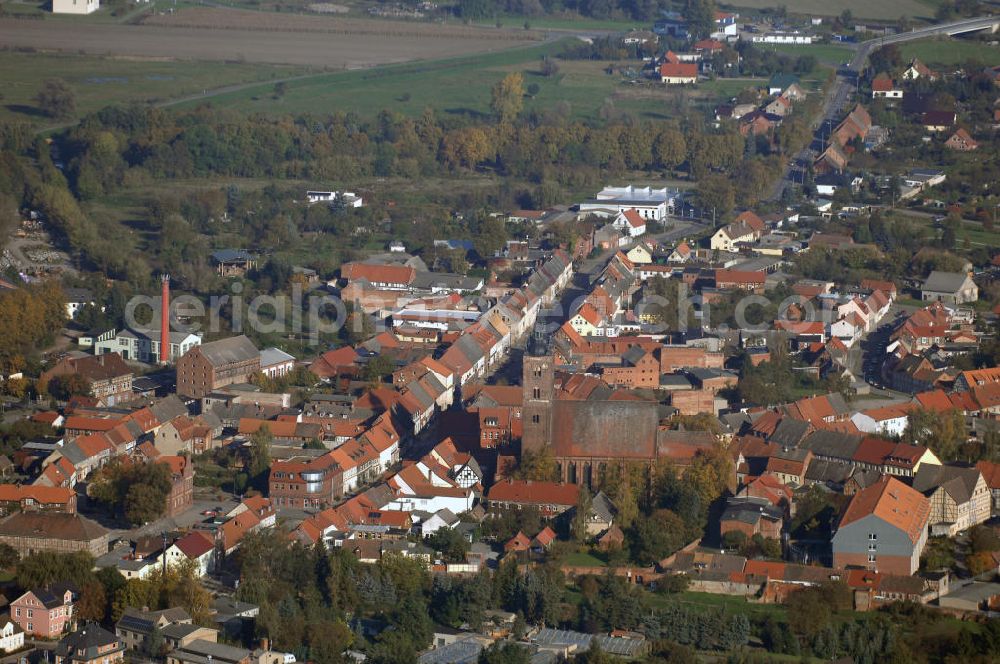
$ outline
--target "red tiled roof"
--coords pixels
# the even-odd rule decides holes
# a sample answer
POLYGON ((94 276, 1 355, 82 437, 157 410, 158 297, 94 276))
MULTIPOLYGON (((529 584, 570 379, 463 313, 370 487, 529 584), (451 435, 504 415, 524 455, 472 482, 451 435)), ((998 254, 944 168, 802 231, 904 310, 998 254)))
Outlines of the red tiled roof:
POLYGON ((634 228, 636 229, 645 227, 646 222, 635 208, 627 209, 622 213, 627 222, 634 228))
POLYGON ((529 550, 531 542, 523 532, 519 531, 516 535, 506 542, 504 546, 505 551, 510 551, 521 552, 529 550))
POLYGON ((0 484, 0 502, 18 502, 28 497, 36 503, 47 505, 62 505, 71 501, 75 493, 71 488, 33 485, 0 484))
POLYGON ((660 65, 660 73, 661 77, 674 78, 697 78, 697 65, 693 63, 676 63, 666 62, 660 65))
POLYGON ((853 457, 852 461, 860 463, 866 463, 874 465, 881 465, 887 456, 891 454, 896 447, 896 443, 883 439, 871 437, 862 440, 853 457))
POLYGON ((77 430, 102 432, 109 431, 119 424, 119 420, 74 415, 70 415, 66 419, 64 426, 67 430, 77 430))
POLYGON ((168 456, 162 456, 157 459, 157 462, 166 464, 170 469, 171 473, 175 475, 183 475, 183 474, 188 462, 186 457, 177 455, 170 455, 168 456))
POLYGON ((543 547, 548 547, 552 542, 556 540, 556 534, 549 526, 545 526, 534 538, 533 541, 536 542, 543 547))
POLYGON ((786 564, 782 562, 767 561, 759 560, 747 560, 744 569, 744 574, 760 576, 771 579, 783 579, 786 571, 786 564))
POLYGON ((861 412, 870 417, 877 422, 882 422, 888 420, 906 416, 909 409, 908 404, 899 404, 869 409, 861 412))
POLYGON ((1000 383, 1000 367, 993 367, 984 369, 972 370, 963 371, 961 375, 969 386, 986 384, 991 383, 1000 383))
POLYGON ((30 417, 32 421, 52 425, 61 415, 55 411, 43 411, 34 414, 30 417))
POLYGON ((523 480, 508 480, 510 481, 496 483, 489 490, 487 498, 491 501, 509 502, 523 504, 545 504, 573 506, 577 503, 579 492, 579 485, 551 482, 523 480))
POLYGON ((746 271, 726 269, 715 269, 715 276, 716 285, 723 283, 727 284, 731 283, 745 285, 763 285, 766 280, 766 274, 762 271, 746 271))
POLYGON ((90 434, 77 437, 74 442, 81 451, 89 457, 94 457, 103 452, 111 450, 112 446, 103 434, 90 434))
POLYGON ((362 263, 346 263, 341 268, 341 276, 350 281, 365 280, 371 283, 410 284, 415 277, 416 271, 413 267, 405 266, 362 263))
POLYGON ((896 287, 893 282, 885 280, 863 279, 859 285, 863 288, 873 290, 878 290, 888 295, 888 294, 896 292, 896 287))
POLYGON ((265 420, 254 418, 241 418, 239 422, 238 433, 242 435, 247 435, 255 433, 265 426, 273 437, 284 438, 294 437, 297 429, 298 423, 294 421, 283 421, 265 420))
POLYGON ((840 522, 840 528, 870 515, 874 515, 883 521, 896 527, 905 533, 911 542, 917 542, 926 527, 930 513, 930 501, 922 494, 892 477, 884 476, 877 482, 854 495, 840 522))
POLYGON ((765 223, 757 214, 750 210, 746 210, 738 215, 735 219, 733 223, 744 223, 752 229, 758 232, 763 232, 765 228, 765 223))
POLYGON ((817 395, 819 396, 802 398, 786 407, 790 415, 798 419, 808 421, 814 425, 818 422, 821 422, 830 417, 836 417, 838 414, 830 402, 826 395, 817 395))
POLYGON ((988 486, 993 490, 1000 489, 1000 463, 985 461, 979 461, 976 466, 982 474, 988 486))
POLYGON ((926 392, 922 392, 913 397, 922 409, 938 412, 945 412, 953 409, 953 405, 944 390, 937 389, 926 392))
POLYGON ((986 409, 993 408, 1000 405, 1000 384, 991 384, 973 387, 970 391, 975 402, 979 405, 980 409, 986 409))
POLYGON ((872 80, 872 90, 876 92, 888 92, 894 89, 894 84, 892 79, 885 73, 880 73, 872 80))
POLYGON ((693 50, 708 50, 713 51, 718 50, 722 50, 724 46, 721 42, 713 39, 703 39, 693 43, 693 50))
POLYGON ((207 535, 199 531, 192 531, 173 544, 189 559, 196 559, 209 552, 214 548, 214 544, 207 535))
POLYGON ((600 325, 602 318, 596 309, 589 303, 584 303, 577 312, 578 315, 591 325, 596 327, 600 325))

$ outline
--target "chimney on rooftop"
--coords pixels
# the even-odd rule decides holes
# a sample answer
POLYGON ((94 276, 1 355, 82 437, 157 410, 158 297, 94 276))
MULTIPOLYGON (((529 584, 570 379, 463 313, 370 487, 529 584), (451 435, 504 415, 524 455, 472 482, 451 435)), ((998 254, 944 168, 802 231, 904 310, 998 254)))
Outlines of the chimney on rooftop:
POLYGON ((169 308, 170 304, 169 299, 170 294, 169 289, 170 276, 164 273, 161 277, 161 314, 160 345, 160 364, 166 364, 170 361, 169 326, 169 308))

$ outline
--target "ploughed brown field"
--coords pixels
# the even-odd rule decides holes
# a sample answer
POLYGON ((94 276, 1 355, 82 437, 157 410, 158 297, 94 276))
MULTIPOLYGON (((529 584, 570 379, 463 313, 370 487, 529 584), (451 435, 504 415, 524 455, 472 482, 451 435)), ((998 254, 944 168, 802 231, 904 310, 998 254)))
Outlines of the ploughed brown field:
POLYGON ((9 48, 31 48, 48 51, 188 60, 215 60, 314 66, 332 68, 358 68, 384 64, 502 50, 539 39, 538 33, 521 30, 506 30, 318 16, 285 15, 241 10, 194 8, 171 15, 149 16, 140 24, 112 24, 80 21, 0 19, 0 44, 9 48))

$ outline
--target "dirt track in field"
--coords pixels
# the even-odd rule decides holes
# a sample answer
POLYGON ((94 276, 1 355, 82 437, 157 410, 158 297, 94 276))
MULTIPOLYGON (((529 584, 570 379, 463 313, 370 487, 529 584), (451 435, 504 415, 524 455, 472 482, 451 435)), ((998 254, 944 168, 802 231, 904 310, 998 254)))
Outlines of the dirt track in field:
POLYGON ((234 10, 193 9, 171 16, 154 16, 137 25, 121 24, 75 23, 67 21, 0 19, 0 47, 101 55, 301 65, 340 69, 362 68, 377 65, 501 50, 531 42, 538 34, 509 30, 495 30, 425 24, 272 14, 234 10))

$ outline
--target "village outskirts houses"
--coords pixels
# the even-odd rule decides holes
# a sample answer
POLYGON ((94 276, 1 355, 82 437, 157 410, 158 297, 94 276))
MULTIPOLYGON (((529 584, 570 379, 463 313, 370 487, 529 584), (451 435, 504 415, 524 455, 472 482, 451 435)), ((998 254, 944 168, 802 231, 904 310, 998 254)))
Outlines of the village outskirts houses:
POLYGON ((940 301, 947 305, 959 305, 977 301, 979 297, 979 288, 968 273, 947 272, 935 270, 931 272, 921 287, 921 299, 926 302, 940 301))
POLYGON ((75 622, 75 607, 79 591, 70 585, 62 584, 42 589, 29 589, 10 603, 9 612, 13 620, 29 636, 49 639, 56 638, 72 627, 75 622))
POLYGON ((117 664, 124 661, 125 644, 114 634, 104 629, 95 623, 87 624, 62 638, 53 650, 55 664, 117 664))
POLYGON ((763 220, 753 212, 747 211, 739 215, 732 223, 717 230, 710 239, 710 249, 719 251, 732 252, 740 244, 751 244, 759 239, 763 234, 765 227, 763 220))
POLYGON ((931 534, 953 537, 973 526, 983 523, 991 517, 991 491, 981 471, 975 467, 923 464, 913 479, 913 488, 927 496, 931 507, 930 520, 931 534))
POLYGON ((6 614, 0 618, 0 652, 5 653, 11 653, 19 650, 24 647, 25 639, 25 633, 23 629, 6 614))
POLYGON ((95 398, 99 406, 111 407, 132 401, 134 397, 132 386, 134 372, 118 353, 106 353, 101 355, 80 357, 66 357, 41 375, 40 381, 46 384, 57 378, 75 375, 87 381, 89 395, 95 398))
POLYGON ((631 207, 631 209, 619 212, 612 223, 612 226, 631 238, 636 238, 646 233, 646 220, 642 217, 637 209, 631 207))

